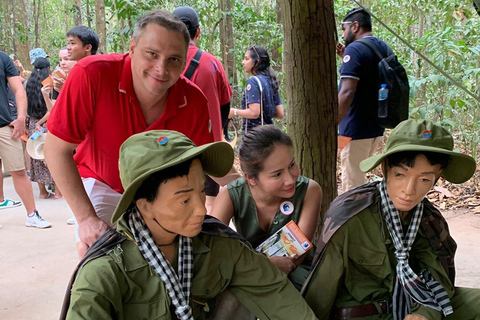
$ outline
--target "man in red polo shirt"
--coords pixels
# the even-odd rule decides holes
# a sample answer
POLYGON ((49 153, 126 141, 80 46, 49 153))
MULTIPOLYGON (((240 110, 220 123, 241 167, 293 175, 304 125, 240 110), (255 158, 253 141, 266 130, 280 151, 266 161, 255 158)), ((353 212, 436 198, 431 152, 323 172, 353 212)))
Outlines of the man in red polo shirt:
MULTIPOLYGON (((196 11, 191 7, 187 6, 183 6, 175 9, 172 13, 178 17, 187 27, 190 37, 190 44, 188 49, 186 66, 183 73, 186 76, 200 88, 207 98, 210 117, 212 122, 212 131, 216 141, 221 141, 223 135, 222 130, 227 120, 230 109, 230 102, 233 93, 222 65, 218 58, 207 52, 203 52, 196 46, 201 33, 198 15, 196 11), (197 61, 196 56, 199 51, 202 52, 200 57, 197 61), (196 63, 196 67, 193 70, 191 65, 196 63)), ((214 181, 210 177, 206 176, 205 188, 207 212, 209 212, 215 198, 219 191, 219 185, 214 181)))
POLYGON ((198 145, 214 142, 206 99, 200 90, 181 75, 185 65, 187 51, 190 39, 185 25, 171 13, 163 10, 153 10, 140 18, 136 25, 128 54, 113 54, 83 58, 71 71, 48 121, 49 134, 44 148, 47 162, 51 173, 72 210, 78 223, 78 239, 77 248, 81 258, 92 243, 108 229, 114 209, 123 191, 119 175, 118 162, 120 145, 133 134, 148 130, 163 129, 175 130, 183 133, 198 145), (72 157, 74 148, 77 153, 72 157))

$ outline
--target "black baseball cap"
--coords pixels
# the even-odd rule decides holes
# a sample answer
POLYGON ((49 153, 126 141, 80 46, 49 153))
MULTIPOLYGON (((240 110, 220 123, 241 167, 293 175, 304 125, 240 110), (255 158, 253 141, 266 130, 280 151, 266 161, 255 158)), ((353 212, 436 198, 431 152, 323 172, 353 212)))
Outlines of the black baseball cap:
POLYGON ((199 27, 199 20, 197 12, 191 7, 187 6, 183 6, 175 9, 172 13, 180 19, 186 25, 188 30, 194 29, 199 27))

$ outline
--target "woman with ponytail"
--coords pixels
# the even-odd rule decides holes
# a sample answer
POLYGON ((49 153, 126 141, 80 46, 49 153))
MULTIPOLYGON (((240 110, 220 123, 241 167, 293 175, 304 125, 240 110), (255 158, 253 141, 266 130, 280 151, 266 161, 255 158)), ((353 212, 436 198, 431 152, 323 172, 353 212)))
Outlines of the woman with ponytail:
POLYGON ((254 45, 246 51, 242 65, 246 73, 252 76, 247 80, 247 85, 242 100, 242 109, 231 108, 229 118, 237 115, 243 118, 242 132, 246 133, 250 130, 259 125, 268 124, 273 124, 273 118, 280 119, 284 118, 284 112, 279 93, 279 84, 274 72, 270 64, 270 59, 268 53, 264 47, 254 45))
MULTIPOLYGON (((30 137, 39 127, 36 126, 38 121, 43 118, 47 111, 47 107, 42 92, 42 81, 48 77, 50 72, 50 64, 48 60, 44 58, 37 58, 34 63, 34 69, 30 77, 27 82, 26 89, 27 103, 27 113, 28 133, 30 137)), ((37 182, 40 190, 39 198, 43 199, 49 198, 53 195, 46 190, 46 185, 54 183, 49 171, 44 161, 31 158, 30 181, 37 182)), ((58 188, 55 188, 56 191, 55 198, 61 198, 62 196, 58 188)), ((46 130, 45 123, 41 126, 46 130)))

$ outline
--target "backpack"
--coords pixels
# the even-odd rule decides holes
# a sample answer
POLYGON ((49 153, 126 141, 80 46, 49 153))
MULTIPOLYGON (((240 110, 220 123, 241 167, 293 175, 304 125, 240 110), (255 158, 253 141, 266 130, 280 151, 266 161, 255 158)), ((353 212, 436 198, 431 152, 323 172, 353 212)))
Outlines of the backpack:
POLYGON ((382 54, 376 45, 367 39, 361 39, 356 41, 358 41, 365 45, 378 57, 380 61, 378 64, 378 76, 379 80, 378 87, 379 89, 381 84, 386 84, 388 89, 387 110, 387 118, 379 118, 376 112, 375 120, 375 124, 384 128, 393 128, 401 122, 409 118, 409 93, 410 89, 407 75, 405 69, 398 61, 397 57, 394 53, 391 48, 387 46, 386 56, 382 54))

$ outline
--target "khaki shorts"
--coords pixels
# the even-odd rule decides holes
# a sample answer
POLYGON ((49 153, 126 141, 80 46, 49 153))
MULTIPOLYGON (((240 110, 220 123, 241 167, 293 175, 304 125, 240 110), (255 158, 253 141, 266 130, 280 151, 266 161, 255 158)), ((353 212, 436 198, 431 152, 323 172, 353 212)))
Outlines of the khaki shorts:
POLYGON ((13 128, 8 125, 0 128, 0 156, 3 162, 3 165, 6 171, 18 171, 25 170, 25 163, 24 152, 21 140, 20 139, 14 140, 11 137, 13 132, 13 128))

